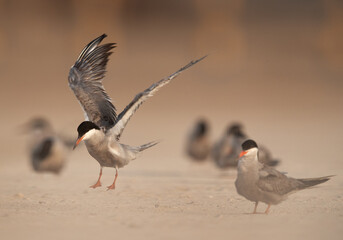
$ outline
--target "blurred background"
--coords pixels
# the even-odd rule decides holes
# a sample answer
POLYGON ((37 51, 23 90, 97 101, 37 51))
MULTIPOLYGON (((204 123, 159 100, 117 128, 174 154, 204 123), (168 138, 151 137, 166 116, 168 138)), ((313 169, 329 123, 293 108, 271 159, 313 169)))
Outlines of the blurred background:
POLYGON ((225 239, 229 236, 240 239, 262 238, 267 239, 320 239, 340 239, 342 235, 343 163, 341 151, 343 143, 343 1, 335 0, 210 0, 97 0, 0 0, 0 107, 2 111, 0 123, 0 234, 10 239, 68 239, 92 239, 102 237, 137 238, 147 236, 151 239, 225 239), (42 116, 49 120, 57 132, 76 139, 78 125, 84 120, 82 111, 67 81, 69 70, 86 44, 103 33, 108 35, 103 42, 116 42, 117 46, 107 66, 107 74, 103 83, 119 113, 132 100, 135 95, 194 59, 210 54, 206 59, 184 72, 142 105, 127 125, 121 139, 124 144, 139 145, 155 140, 162 140, 157 146, 143 152, 138 159, 119 171, 116 191, 105 192, 105 187, 113 181, 114 169, 105 168, 102 179, 104 186, 95 190, 87 188, 97 180, 99 165, 88 153, 83 144, 70 154, 68 163, 60 175, 34 173, 29 163, 27 139, 22 130, 23 124, 33 117, 42 116), (333 179, 317 188, 293 195, 289 200, 274 208, 269 216, 244 214, 252 210, 253 204, 238 195, 233 184, 236 170, 222 172, 208 162, 197 167, 185 155, 185 138, 199 117, 206 119, 210 123, 211 141, 217 141, 231 122, 241 122, 245 127, 245 132, 258 143, 263 143, 282 164, 277 169, 295 177, 311 177, 336 174, 333 179))
MULTIPOLYGON (((14 164, 28 161, 25 149, 25 142, 18 127, 33 116, 46 116, 58 130, 76 137, 76 128, 83 119, 83 113, 67 83, 68 72, 80 52, 87 43, 103 33, 109 35, 103 42, 116 42, 118 46, 110 58, 104 85, 119 113, 137 93, 194 59, 209 53, 208 58, 185 72, 144 104, 130 121, 121 141, 135 146, 158 138, 162 140, 158 147, 146 152, 136 167, 157 170, 171 167, 182 168, 185 161, 183 147, 187 132, 198 117, 205 117, 210 121, 213 141, 219 137, 231 121, 242 121, 249 135, 269 147, 274 156, 282 160, 282 167, 298 174, 307 175, 306 169, 316 166, 308 175, 332 173, 343 166, 341 156, 336 152, 342 148, 343 96, 343 2, 333 0, 292 0, 286 1, 265 0, 261 1, 247 0, 226 1, 186 0, 163 1, 153 0, 114 0, 110 1, 72 0, 49 1, 43 0, 0 0, 0 77, 2 85, 0 89, 1 122, 0 155, 0 167, 10 162, 14 164)), ((83 149, 79 154, 87 159, 87 164, 98 165, 83 149)))

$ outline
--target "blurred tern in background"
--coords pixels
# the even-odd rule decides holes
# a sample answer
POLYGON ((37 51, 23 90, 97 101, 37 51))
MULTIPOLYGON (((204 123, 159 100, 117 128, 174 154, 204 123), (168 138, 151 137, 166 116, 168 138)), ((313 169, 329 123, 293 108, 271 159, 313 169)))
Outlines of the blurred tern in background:
MULTIPOLYGON (((236 123, 229 126, 226 131, 222 137, 214 146, 212 152, 212 157, 215 163, 218 167, 223 169, 231 167, 236 167, 238 163, 239 155, 242 150, 241 146, 244 141, 247 140, 247 135, 243 132, 242 128, 242 124, 236 123)), ((269 150, 262 146, 259 149, 259 160, 260 162, 269 166, 275 166, 279 164, 279 160, 273 159, 269 150)))
POLYGON ((101 186, 102 167, 111 167, 116 169, 115 177, 112 185, 108 186, 108 189, 114 189, 118 173, 118 168, 123 167, 136 158, 140 152, 157 144, 157 142, 152 142, 136 147, 119 143, 120 137, 125 127, 132 116, 144 101, 146 100, 183 71, 192 66, 207 56, 191 62, 171 75, 153 84, 148 88, 135 96, 131 103, 117 116, 115 107, 113 105, 102 84, 102 79, 104 78, 107 63, 111 54, 111 49, 116 48, 115 43, 110 43, 99 45, 106 35, 104 34, 89 43, 82 51, 74 65, 71 67, 68 78, 69 84, 85 113, 85 121, 80 124, 77 129, 78 133, 78 138, 75 144, 74 148, 83 140, 85 143, 89 154, 99 162, 100 168, 99 178, 95 184, 90 187, 95 188, 101 186))
POLYGON ((24 132, 29 134, 28 148, 29 147, 31 163, 33 168, 36 172, 51 172, 57 174, 62 170, 66 162, 69 153, 73 145, 73 143, 67 139, 62 137, 55 133, 50 123, 46 119, 41 117, 38 117, 31 120, 24 125, 24 132))
POLYGON ((258 154, 259 150, 255 141, 251 140, 247 140, 242 145, 243 150, 240 155, 237 177, 235 184, 237 192, 249 200, 255 202, 254 215, 256 212, 258 203, 261 202, 268 204, 268 206, 264 213, 268 214, 271 205, 275 205, 278 204, 286 199, 288 195, 297 191, 311 187, 329 180, 332 176, 328 176, 316 178, 297 179, 289 177, 282 173, 270 167, 266 166, 258 161, 258 154))
POLYGON ((209 126, 208 122, 204 119, 199 119, 194 126, 187 139, 186 146, 186 152, 191 159, 198 162, 206 160, 209 155, 211 149, 211 145, 209 137, 209 126))

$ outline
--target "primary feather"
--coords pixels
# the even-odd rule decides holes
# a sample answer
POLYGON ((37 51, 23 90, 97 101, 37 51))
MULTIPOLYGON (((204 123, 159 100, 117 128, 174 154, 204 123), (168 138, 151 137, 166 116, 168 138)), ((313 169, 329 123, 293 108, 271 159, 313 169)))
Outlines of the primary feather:
POLYGON ((106 66, 110 55, 112 54, 111 49, 116 48, 115 43, 110 43, 99 46, 99 43, 106 37, 105 33, 88 44, 83 50, 75 63, 70 70, 68 79, 70 87, 73 91, 85 113, 86 119, 93 122, 106 130, 110 129, 115 123, 117 118, 116 114, 116 110, 112 103, 110 98, 107 94, 102 84, 102 79, 104 78, 106 71, 106 66))
POLYGON ((85 120, 92 122, 106 131, 110 129, 112 130, 107 133, 112 136, 118 141, 125 127, 132 116, 136 112, 140 105, 150 97, 162 87, 168 83, 182 72, 205 58, 206 56, 191 62, 169 76, 153 84, 148 88, 135 96, 135 97, 117 117, 115 108, 112 103, 110 98, 105 91, 102 82, 106 72, 106 66, 110 55, 112 54, 111 49, 116 48, 115 43, 110 43, 99 46, 100 42, 106 37, 105 33, 88 44, 82 51, 77 60, 70 70, 68 79, 70 88, 72 89, 80 104, 85 113, 85 120))
POLYGON ((282 173, 274 169, 267 166, 262 166, 262 167, 259 171, 259 179, 256 185, 263 191, 276 193, 281 195, 285 195, 293 192, 299 190, 311 187, 327 181, 334 175, 329 176, 314 178, 301 179, 297 179, 289 177, 282 173))
POLYGON ((148 88, 142 92, 136 95, 134 99, 129 103, 123 111, 119 114, 118 119, 115 125, 111 131, 113 133, 116 138, 118 141, 125 127, 132 116, 138 109, 143 102, 145 101, 165 85, 169 83, 170 81, 176 77, 182 72, 205 58, 207 55, 203 57, 197 60, 192 61, 169 76, 153 84, 148 88))

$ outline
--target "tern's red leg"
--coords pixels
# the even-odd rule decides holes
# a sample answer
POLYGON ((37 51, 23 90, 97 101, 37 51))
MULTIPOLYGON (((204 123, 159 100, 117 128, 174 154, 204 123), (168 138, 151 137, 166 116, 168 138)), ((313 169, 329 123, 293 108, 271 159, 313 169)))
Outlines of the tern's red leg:
POLYGON ((254 214, 258 213, 257 212, 257 210, 258 202, 255 202, 255 205, 253 213, 254 214))
POLYGON ((115 189, 115 186, 116 180, 118 176, 118 169, 116 166, 116 172, 114 180, 114 182, 112 183, 113 184, 107 187, 108 189, 106 190, 115 189))
POLYGON ((101 186, 101 182, 100 181, 102 174, 102 167, 100 167, 100 171, 98 180, 97 181, 94 185, 90 186, 90 188, 94 188, 99 187, 101 186))
POLYGON ((271 206, 269 203, 268 206, 266 210, 265 209, 265 214, 268 214, 271 206))

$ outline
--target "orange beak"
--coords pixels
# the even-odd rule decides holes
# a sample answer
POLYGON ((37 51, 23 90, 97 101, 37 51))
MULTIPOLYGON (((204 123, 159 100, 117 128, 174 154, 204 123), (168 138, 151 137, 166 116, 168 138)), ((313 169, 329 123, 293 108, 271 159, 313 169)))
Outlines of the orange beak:
POLYGON ((78 139, 77 140, 73 148, 73 150, 77 147, 79 143, 83 140, 84 136, 83 136, 78 139))
POLYGON ((242 151, 239 156, 240 157, 245 156, 243 155, 247 154, 247 151, 242 151))

